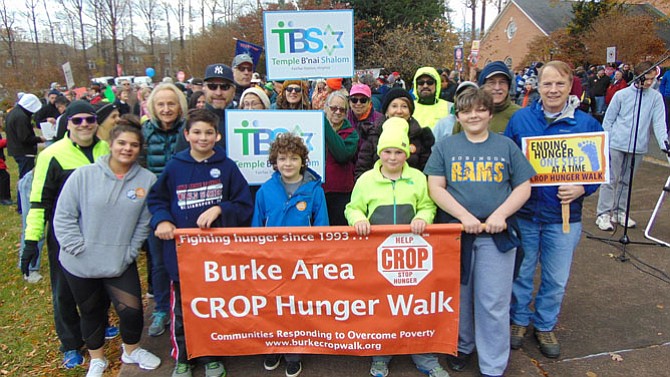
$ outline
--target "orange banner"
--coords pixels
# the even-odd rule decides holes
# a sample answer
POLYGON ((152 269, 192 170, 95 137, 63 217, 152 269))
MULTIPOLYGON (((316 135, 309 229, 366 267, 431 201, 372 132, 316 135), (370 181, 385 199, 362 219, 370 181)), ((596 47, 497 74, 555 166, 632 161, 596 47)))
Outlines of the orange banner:
POLYGON ((373 226, 369 237, 358 237, 351 227, 237 228, 207 230, 183 229, 176 230, 177 250, 188 358, 210 355, 243 355, 277 353, 361 355, 382 355, 436 352, 455 354, 457 345, 460 271, 460 243, 461 225, 429 225, 421 236, 409 233, 409 225, 373 226))

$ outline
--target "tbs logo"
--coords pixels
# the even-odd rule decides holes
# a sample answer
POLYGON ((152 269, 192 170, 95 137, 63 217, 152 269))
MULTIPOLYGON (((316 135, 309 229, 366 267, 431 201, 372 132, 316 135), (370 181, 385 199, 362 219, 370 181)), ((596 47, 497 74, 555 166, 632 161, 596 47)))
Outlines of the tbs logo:
POLYGON ((271 144, 279 134, 286 133, 292 133, 301 137, 304 141, 310 153, 314 148, 311 142, 314 135, 312 132, 303 132, 301 128, 297 125, 291 130, 284 128, 270 128, 261 126, 260 121, 256 120, 252 122, 245 120, 241 122, 242 128, 234 128, 233 133, 241 136, 242 156, 251 156, 268 155, 271 144))
POLYGON ((343 31, 334 31, 330 24, 323 29, 315 27, 304 28, 294 27, 292 20, 287 23, 283 21, 278 21, 278 28, 271 29, 271 33, 276 35, 279 43, 279 53, 283 54, 290 53, 318 53, 324 50, 331 56, 334 50, 344 48, 344 46, 341 40, 344 33, 343 31))

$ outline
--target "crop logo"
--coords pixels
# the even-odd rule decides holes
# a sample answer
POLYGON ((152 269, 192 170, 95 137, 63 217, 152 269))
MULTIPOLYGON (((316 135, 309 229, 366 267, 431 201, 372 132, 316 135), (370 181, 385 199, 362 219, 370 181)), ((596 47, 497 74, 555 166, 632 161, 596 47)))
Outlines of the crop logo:
POLYGON ((284 21, 278 21, 278 28, 271 29, 271 33, 277 35, 279 43, 279 54, 294 53, 317 53, 325 50, 329 56, 337 49, 345 48, 342 42, 344 31, 335 31, 330 24, 323 29, 312 27, 306 29, 293 26, 293 21, 286 22, 284 21))
POLYGON ((256 120, 252 122, 244 119, 241 123, 241 128, 234 128, 233 133, 241 136, 242 141, 242 156, 251 156, 268 155, 271 144, 279 134, 286 133, 291 133, 301 137, 310 152, 315 150, 311 142, 314 135, 312 132, 303 132, 298 124, 291 130, 284 128, 272 128, 263 127, 260 121, 256 120))
POLYGON ((433 248, 422 236, 410 233, 404 234, 393 234, 386 238, 378 247, 377 252, 378 272, 394 286, 417 286, 425 277, 429 275, 433 268, 433 248))

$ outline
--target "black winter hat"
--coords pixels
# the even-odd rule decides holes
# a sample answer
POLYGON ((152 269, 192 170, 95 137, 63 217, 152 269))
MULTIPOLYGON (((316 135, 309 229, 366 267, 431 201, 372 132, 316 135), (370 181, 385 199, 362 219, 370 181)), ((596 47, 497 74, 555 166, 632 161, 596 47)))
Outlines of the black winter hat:
POLYGON ((410 115, 413 115, 414 109, 414 101, 410 93, 400 87, 396 87, 391 89, 384 97, 382 105, 382 114, 386 114, 388 107, 393 100, 399 98, 406 98, 409 103, 410 115))
POLYGON ((97 116, 98 123, 101 124, 107 119, 112 112, 118 108, 116 104, 112 103, 108 103, 103 106, 99 107, 96 112, 97 116))
POLYGON ((93 106, 88 101, 82 100, 78 100, 71 103, 66 109, 65 114, 68 118, 81 113, 96 115, 96 112, 93 106))

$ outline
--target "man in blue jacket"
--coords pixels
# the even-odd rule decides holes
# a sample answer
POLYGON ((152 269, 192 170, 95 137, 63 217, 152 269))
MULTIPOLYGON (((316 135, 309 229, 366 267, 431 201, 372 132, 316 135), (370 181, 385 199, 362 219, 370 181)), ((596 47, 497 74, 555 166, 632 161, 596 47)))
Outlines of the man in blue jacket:
MULTIPOLYGON (((547 357, 554 358, 560 357, 560 345, 553 331, 556 324, 570 271, 573 253, 579 241, 582 227, 581 217, 583 199, 597 190, 598 184, 533 187, 530 198, 517 214, 524 254, 518 277, 513 283, 511 312, 511 349, 517 349, 521 347, 528 326, 532 321, 541 352, 547 357), (539 289, 534 301, 534 312, 530 309, 533 298, 533 280, 538 261, 541 267, 541 280, 539 289), (570 204, 570 230, 567 234, 562 231, 562 204, 570 204)), ((510 120, 504 134, 512 139, 520 146, 523 137, 550 135, 559 135, 602 131, 602 127, 594 118, 578 109, 580 102, 579 98, 569 95, 572 84, 572 70, 565 62, 553 61, 543 66, 539 72, 539 89, 541 100, 516 112, 510 120)))

